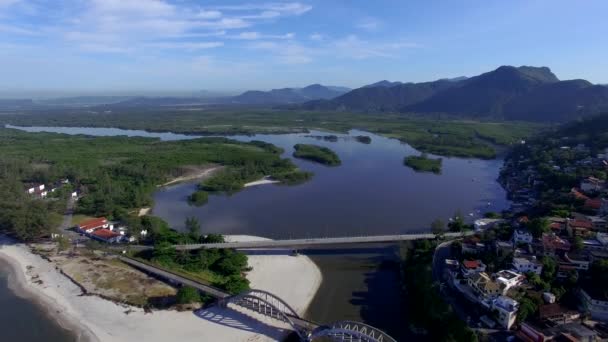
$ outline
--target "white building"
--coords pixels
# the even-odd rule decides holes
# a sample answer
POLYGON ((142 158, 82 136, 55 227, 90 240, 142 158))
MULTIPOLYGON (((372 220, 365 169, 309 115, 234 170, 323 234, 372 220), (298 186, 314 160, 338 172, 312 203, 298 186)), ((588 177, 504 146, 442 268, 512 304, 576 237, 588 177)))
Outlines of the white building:
POLYGON ((535 273, 539 275, 542 273, 542 263, 537 260, 535 256, 527 257, 520 256, 513 258, 513 267, 517 272, 524 273, 531 272, 535 273))
POLYGON ((518 302, 508 297, 504 296, 499 296, 493 301, 492 305, 492 309, 497 311, 498 315, 497 320, 500 325, 505 329, 510 329, 516 321, 519 304, 518 302))
POLYGON ((515 230, 513 236, 513 241, 515 244, 526 243, 524 244, 529 244, 533 242, 533 238, 532 234, 527 231, 523 230, 515 230))
POLYGON ((518 286, 522 283, 525 278, 523 275, 509 270, 501 270, 494 275, 497 282, 501 285, 502 291, 503 296, 512 288, 518 286))
POLYGON ((604 321, 608 321, 608 301, 600 299, 593 298, 584 290, 582 288, 579 292, 582 306, 591 316, 594 319, 604 321))

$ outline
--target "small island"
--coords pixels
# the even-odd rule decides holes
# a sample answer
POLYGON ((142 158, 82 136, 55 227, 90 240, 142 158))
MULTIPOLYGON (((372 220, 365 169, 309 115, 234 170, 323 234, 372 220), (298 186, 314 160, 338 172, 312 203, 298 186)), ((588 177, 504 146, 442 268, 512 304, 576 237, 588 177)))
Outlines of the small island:
POLYGON ((313 161, 326 165, 331 166, 337 166, 341 164, 341 161, 336 153, 329 149, 328 148, 310 144, 296 144, 294 147, 295 151, 293 154, 294 157, 313 161))
POLYGON ((208 194, 206 191, 202 190, 198 190, 191 194, 188 198, 188 199, 189 204, 196 206, 201 206, 205 205, 208 201, 208 194))
POLYGON ((430 158, 424 153, 419 156, 407 156, 404 160, 404 165, 409 167, 418 172, 431 172, 437 174, 441 173, 442 162, 442 158, 430 158))
POLYGON ((356 136, 355 139, 358 142, 365 144, 371 144, 371 137, 362 135, 360 136, 356 136))

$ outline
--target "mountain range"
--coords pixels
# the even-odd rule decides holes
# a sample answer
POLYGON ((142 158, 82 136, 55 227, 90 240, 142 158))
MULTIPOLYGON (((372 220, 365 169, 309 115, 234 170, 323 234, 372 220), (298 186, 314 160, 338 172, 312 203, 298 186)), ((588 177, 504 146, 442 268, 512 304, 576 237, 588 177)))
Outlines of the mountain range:
POLYGON ((461 117, 535 121, 565 121, 595 113, 608 109, 608 86, 596 85, 584 80, 574 80, 560 81, 548 67, 516 66, 501 66, 495 70, 469 78, 442 79, 430 82, 408 83, 382 81, 356 89, 330 100, 317 100, 304 103, 299 108, 310 110, 332 110, 366 112, 371 113, 394 112, 425 114, 444 114, 461 117))
POLYGON ((222 102, 236 104, 279 104, 300 103, 312 100, 321 99, 331 99, 344 94, 351 90, 350 88, 333 86, 325 86, 318 84, 314 84, 301 88, 289 88, 273 89, 269 91, 257 91, 255 90, 247 91, 237 96, 224 99, 222 102))

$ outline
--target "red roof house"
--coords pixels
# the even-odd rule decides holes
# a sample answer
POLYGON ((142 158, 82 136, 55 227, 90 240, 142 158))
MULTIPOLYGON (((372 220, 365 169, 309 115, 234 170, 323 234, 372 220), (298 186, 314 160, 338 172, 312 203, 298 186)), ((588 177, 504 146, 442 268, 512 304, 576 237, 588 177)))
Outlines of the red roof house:
POLYGON ((107 219, 104 217, 100 217, 102 218, 97 218, 89 220, 87 220, 82 222, 77 226, 79 230, 83 231, 87 233, 91 233, 97 229, 106 228, 109 226, 107 219))
POLYGON ((121 235, 110 230, 108 229, 103 228, 95 230, 91 234, 91 236, 100 240, 107 242, 118 242, 120 239, 121 235))

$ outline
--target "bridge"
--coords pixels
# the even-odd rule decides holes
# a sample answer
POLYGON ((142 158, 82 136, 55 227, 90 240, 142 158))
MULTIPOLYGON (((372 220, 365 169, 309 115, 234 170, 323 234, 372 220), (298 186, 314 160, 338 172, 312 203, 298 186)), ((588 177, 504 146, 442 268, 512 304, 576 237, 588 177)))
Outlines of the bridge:
POLYGON ((222 290, 184 277, 175 273, 129 257, 118 256, 121 261, 145 272, 164 279, 174 284, 191 286, 217 299, 220 306, 229 309, 234 305, 257 313, 289 325, 302 342, 312 342, 325 337, 335 341, 386 342, 395 342, 397 341, 381 330, 360 322, 348 321, 339 321, 328 324, 319 324, 303 318, 287 303, 277 296, 267 291, 251 289, 236 295, 230 295, 222 290))
MULTIPOLYGON (((232 249, 278 248, 300 249, 308 247, 319 247, 331 245, 338 245, 382 243, 386 243, 424 239, 433 239, 437 235, 428 233, 423 233, 419 234, 382 235, 372 236, 342 237, 313 238, 301 239, 271 240, 250 241, 236 242, 187 244, 173 245, 178 250, 215 249, 227 248, 232 249)), ((473 230, 464 232, 448 233, 441 235, 447 238, 456 238, 474 234, 473 230)), ((128 248, 141 249, 152 249, 154 246, 131 246, 128 248)))

